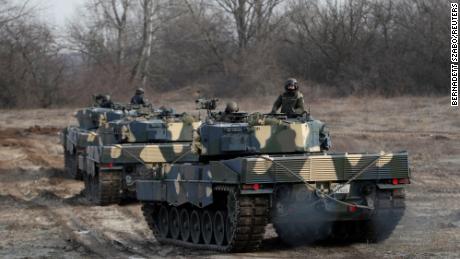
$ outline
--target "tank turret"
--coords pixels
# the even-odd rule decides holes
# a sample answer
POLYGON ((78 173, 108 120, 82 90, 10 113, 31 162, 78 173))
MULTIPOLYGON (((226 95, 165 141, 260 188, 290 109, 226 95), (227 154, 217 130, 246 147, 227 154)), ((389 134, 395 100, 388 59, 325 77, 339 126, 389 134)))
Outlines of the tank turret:
POLYGON ((113 120, 106 123, 98 129, 98 134, 105 145, 113 144, 134 143, 157 143, 180 142, 191 142, 193 139, 193 132, 198 128, 201 123, 193 117, 187 114, 177 114, 172 111, 158 110, 149 113, 143 113, 142 115, 132 116, 128 116, 118 120, 113 120))
POLYGON ((330 139, 323 122, 303 116, 289 118, 283 115, 265 115, 257 113, 245 116, 240 116, 236 122, 215 120, 210 123, 203 124, 199 129, 199 134, 200 138, 196 140, 199 147, 198 151, 201 156, 213 156, 237 154, 237 155, 264 154, 291 153, 320 152, 324 150, 328 150, 330 146, 330 139))

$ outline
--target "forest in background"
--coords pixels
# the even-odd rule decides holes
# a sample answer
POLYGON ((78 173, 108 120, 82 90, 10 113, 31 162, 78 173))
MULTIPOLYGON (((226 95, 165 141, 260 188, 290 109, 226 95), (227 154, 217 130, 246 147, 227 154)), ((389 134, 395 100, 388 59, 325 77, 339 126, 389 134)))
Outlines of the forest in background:
POLYGON ((143 86, 152 97, 157 93, 197 91, 204 95, 230 98, 253 97, 278 94, 286 77, 296 77, 301 83, 301 87, 320 97, 368 96, 441 95, 449 92, 450 1, 444 0, 199 0, 87 0, 75 16, 70 18, 63 31, 59 31, 40 19, 36 11, 41 9, 27 1, 0 0, 0 108, 19 108, 73 106, 88 104, 91 95, 98 93, 109 93, 117 100, 126 101, 137 87, 143 86))

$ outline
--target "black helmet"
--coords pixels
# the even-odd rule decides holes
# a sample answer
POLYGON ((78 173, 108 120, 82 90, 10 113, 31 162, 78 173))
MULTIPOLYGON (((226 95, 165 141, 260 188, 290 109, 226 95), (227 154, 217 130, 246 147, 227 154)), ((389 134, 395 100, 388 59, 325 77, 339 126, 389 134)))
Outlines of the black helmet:
POLYGON ((99 95, 95 95, 94 98, 97 102, 98 101, 104 98, 102 94, 97 94, 99 95))
POLYGON ((239 111, 239 108, 237 103, 233 101, 231 101, 226 104, 225 113, 234 113, 239 111))
POLYGON ((145 90, 141 87, 135 90, 137 91, 136 92, 135 91, 136 95, 140 95, 145 93, 145 90))
POLYGON ((297 91, 298 89, 298 84, 296 79, 294 78, 290 78, 286 80, 285 85, 285 90, 288 91, 297 91), (291 89, 288 87, 293 86, 294 86, 294 89, 291 89))

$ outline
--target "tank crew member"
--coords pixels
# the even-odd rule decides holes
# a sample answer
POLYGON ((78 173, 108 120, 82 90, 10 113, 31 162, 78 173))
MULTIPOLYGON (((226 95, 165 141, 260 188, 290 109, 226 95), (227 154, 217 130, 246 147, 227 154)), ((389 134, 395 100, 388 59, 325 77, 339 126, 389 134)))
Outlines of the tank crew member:
POLYGON ((275 102, 272 109, 271 113, 276 113, 281 106, 281 113, 288 114, 301 114, 305 112, 304 103, 304 99, 302 93, 299 93, 297 80, 293 78, 288 78, 285 83, 285 92, 278 97, 275 102))
POLYGON ((147 105, 148 103, 144 98, 144 94, 145 92, 143 88, 137 88, 135 94, 131 99, 131 104, 136 105, 147 105))
POLYGON ((114 107, 114 103, 111 100, 111 96, 109 95, 104 95, 100 94, 96 96, 95 99, 97 106, 101 107, 102 108, 112 108, 114 107))
POLYGON ((223 113, 220 114, 219 121, 227 122, 231 122, 233 117, 232 114, 233 113, 237 113, 239 110, 238 104, 236 102, 232 101, 231 101, 226 104, 226 107, 223 113))

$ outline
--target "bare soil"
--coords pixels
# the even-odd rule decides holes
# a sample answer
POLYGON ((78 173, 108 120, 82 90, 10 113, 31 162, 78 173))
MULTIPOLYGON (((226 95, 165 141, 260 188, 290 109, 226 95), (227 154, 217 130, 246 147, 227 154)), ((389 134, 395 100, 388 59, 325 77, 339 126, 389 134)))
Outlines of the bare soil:
MULTIPOLYGON (((449 106, 448 98, 402 98, 382 99, 349 98, 336 100, 327 99, 310 102, 313 115, 329 124, 335 151, 364 152, 409 150, 413 182, 407 190, 407 209, 405 215, 393 234, 387 241, 377 244, 355 243, 351 244, 321 243, 297 247, 291 247, 281 244, 272 228, 268 227, 261 251, 252 253, 236 254, 224 254, 160 245, 151 234, 141 214, 139 204, 132 204, 120 206, 96 207, 87 204, 80 193, 83 187, 81 182, 63 178, 63 156, 58 135, 59 129, 75 122, 72 117, 74 109, 34 110, 2 110, 0 116, 0 258, 46 257, 59 258, 140 258, 163 257, 253 257, 276 258, 298 257, 357 258, 423 258, 427 257, 454 258, 460 257, 460 111, 449 106)), ((262 97, 258 100, 239 100, 242 110, 269 111, 273 97, 262 97)), ((176 107, 177 111, 190 110, 193 106, 193 102, 177 102, 171 103, 161 103, 176 107)))

